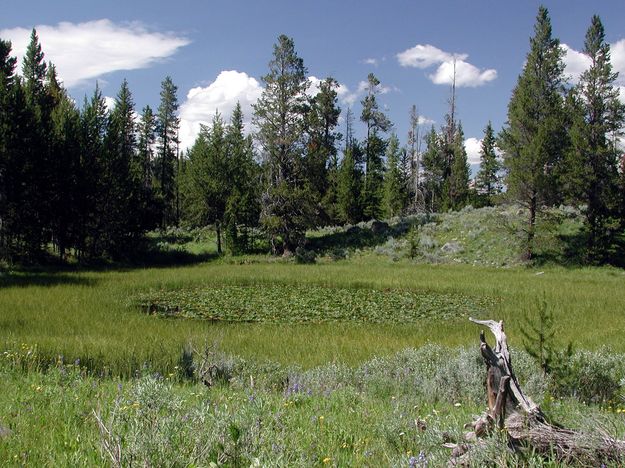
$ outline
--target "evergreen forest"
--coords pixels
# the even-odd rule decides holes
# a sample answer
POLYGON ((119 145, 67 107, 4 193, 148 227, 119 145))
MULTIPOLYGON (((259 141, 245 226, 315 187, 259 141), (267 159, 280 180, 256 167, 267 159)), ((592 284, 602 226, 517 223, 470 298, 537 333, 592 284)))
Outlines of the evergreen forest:
POLYGON ((122 82, 113 106, 109 109, 98 87, 78 105, 60 83, 54 64, 47 62, 35 29, 19 72, 9 41, 0 40, 0 256, 5 263, 42 262, 54 256, 62 261, 127 260, 141 252, 147 232, 175 227, 211 227, 216 234, 217 252, 244 253, 259 249, 286 256, 306 247, 306 230, 421 213, 435 213, 517 202, 526 209, 524 257, 529 260, 534 256, 536 224, 541 212, 562 205, 581 207, 585 218, 579 246, 584 264, 622 264, 625 250, 625 160, 620 140, 625 120, 625 108, 619 94, 601 19, 594 15, 585 37, 584 50, 592 64, 572 86, 564 74, 563 49, 553 33, 547 9, 540 7, 523 69, 509 100, 507 121, 501 130, 484 121, 480 168, 473 179, 467 161, 462 122, 457 118, 455 81, 451 88, 448 111, 440 128, 422 129, 415 104, 406 111, 410 129, 403 144, 378 101, 382 84, 374 74, 369 74, 360 116, 338 106, 338 83, 332 76, 312 85, 303 58, 298 55, 293 39, 281 34, 274 45, 260 100, 253 106, 252 127, 246 129, 240 105, 226 121, 218 112, 201 130, 192 148, 180 149, 177 87, 169 76, 162 81, 159 105, 136 110, 127 81, 122 82))

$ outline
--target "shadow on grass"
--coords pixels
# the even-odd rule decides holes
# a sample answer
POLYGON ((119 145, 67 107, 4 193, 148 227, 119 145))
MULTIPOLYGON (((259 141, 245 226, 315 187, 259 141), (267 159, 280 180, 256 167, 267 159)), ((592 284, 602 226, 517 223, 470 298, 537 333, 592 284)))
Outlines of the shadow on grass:
POLYGON ((10 269, 4 270, 0 267, 0 288, 19 286, 52 286, 64 284, 86 285, 91 286, 97 283, 97 279, 77 275, 74 273, 105 272, 123 272, 146 268, 168 268, 183 267, 213 261, 221 257, 215 253, 193 253, 179 249, 172 249, 164 250, 147 248, 138 250, 126 258, 113 260, 105 259, 96 259, 84 261, 64 262, 56 260, 38 264, 18 265, 10 269))
POLYGON ((376 220, 352 226, 342 231, 335 232, 317 237, 307 239, 307 249, 312 250, 320 254, 331 252, 337 249, 342 249, 351 248, 356 249, 371 248, 383 244, 393 237, 400 237, 406 235, 412 227, 420 224, 424 224, 429 220, 424 217, 423 219, 417 218, 413 219, 409 218, 402 219, 393 224, 376 220))
POLYGON ((91 286, 95 284, 96 280, 92 278, 87 278, 66 273, 49 271, 48 272, 34 271, 4 272, 0 272, 0 288, 17 287, 23 287, 36 286, 49 287, 66 284, 73 285, 82 285, 91 286))
POLYGON ((625 239, 617 238, 604 253, 605 257, 596 260, 595 262, 589 261, 587 248, 588 244, 588 240, 587 233, 583 230, 574 233, 557 235, 558 245, 544 248, 538 251, 534 259, 534 264, 539 265, 548 265, 548 264, 574 268, 585 266, 609 265, 620 268, 625 268, 625 263, 624 253, 625 251, 625 239))
POLYGON ((201 263, 213 261, 221 257, 217 252, 194 253, 183 250, 173 249, 171 250, 151 250, 143 253, 117 265, 119 267, 127 269, 151 267, 156 268, 160 267, 165 268, 188 266, 201 263))

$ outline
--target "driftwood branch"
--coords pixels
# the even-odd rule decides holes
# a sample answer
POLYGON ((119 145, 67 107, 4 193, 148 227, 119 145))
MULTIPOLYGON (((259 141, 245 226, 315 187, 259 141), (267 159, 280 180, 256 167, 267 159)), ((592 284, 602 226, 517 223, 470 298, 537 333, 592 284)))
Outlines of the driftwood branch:
MULTIPOLYGON (((547 457, 555 457, 558 462, 575 463, 597 466, 604 462, 625 462, 625 441, 615 439, 599 430, 592 434, 569 430, 550 423, 538 405, 524 393, 514 372, 504 329, 503 321, 469 319, 471 322, 487 327, 495 337, 495 345, 492 349, 485 340, 484 331, 480 332, 480 351, 486 365, 486 387, 488 410, 475 421, 465 426, 474 429, 465 435, 465 440, 471 443, 490 434, 495 427, 505 432, 510 448, 516 451, 530 449, 547 457)), ((470 464, 471 446, 465 443, 462 444, 447 444, 446 446, 454 449, 449 465, 462 466, 470 464)))

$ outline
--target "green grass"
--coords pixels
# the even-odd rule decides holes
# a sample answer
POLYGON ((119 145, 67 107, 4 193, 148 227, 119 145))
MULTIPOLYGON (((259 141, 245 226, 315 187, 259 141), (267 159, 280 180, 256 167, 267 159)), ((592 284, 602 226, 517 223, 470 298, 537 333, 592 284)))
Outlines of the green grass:
MULTIPOLYGON (((121 440, 126 460, 158 466, 176 459, 184 467, 192 460, 204 467, 214 460, 232 466, 408 466, 410 458, 424 452, 430 466, 444 466, 450 455, 442 446, 445 432, 461 438, 462 426, 483 409, 483 366, 478 358, 479 328, 467 320, 467 315, 505 320, 510 346, 522 348, 521 328, 526 315, 537 310, 539 300, 545 300, 557 324, 557 344, 572 342, 581 350, 609 349, 576 358, 575 375, 586 390, 585 402, 594 401, 594 384, 610 386, 610 399, 588 407, 579 400, 550 400, 544 379, 526 356, 515 354, 515 368, 526 391, 544 405, 551 417, 570 427, 596 430, 596 423, 623 438, 623 402, 618 398, 625 369, 620 363, 625 352, 625 271, 612 268, 513 267, 499 268, 469 264, 476 251, 466 248, 461 263, 432 265, 412 262, 403 255, 375 254, 375 242, 391 242, 382 235, 370 239, 359 253, 337 262, 327 256, 311 266, 263 256, 231 257, 182 266, 47 272, 7 272, 0 274, 0 464, 8 466, 108 466, 94 412, 102 418, 114 440, 121 440), (183 348, 191 342, 198 351, 207 346, 219 350, 212 361, 230 377, 210 389, 182 378, 183 348), (425 420, 428 430, 420 431, 413 421, 425 420)), ((493 437, 479 450, 484 464, 556 466, 530 454, 519 458, 507 452, 505 441, 493 437)), ((165 248, 160 265, 178 259, 197 261, 189 246, 165 248)), ((200 258, 211 258, 210 242, 204 237, 196 244, 200 258)), ((444 235, 458 239, 455 227, 444 235)), ((328 247, 340 247, 340 235, 328 247)))
POLYGON ((376 355, 391 353, 407 347, 432 342, 453 346, 476 344, 478 328, 466 320, 419 319, 377 324, 358 322, 322 323, 229 323, 190 319, 171 320, 143 313, 134 305, 138 295, 159 291, 169 294, 182 290, 253 286, 261 294, 262 288, 292 288, 304 305, 313 299, 307 292, 333 288, 348 290, 405 291, 418 296, 462 297, 474 304, 484 304, 481 315, 505 320, 512 343, 519 343, 522 316, 536 309, 536 297, 543 297, 553 311, 559 327, 557 337, 562 343, 573 341, 577 347, 595 349, 605 344, 617 351, 625 351, 625 297, 618 292, 625 289, 624 271, 608 268, 567 269, 562 268, 530 269, 500 269, 462 265, 418 265, 375 258, 366 258, 317 265, 265 262, 258 258, 249 258, 250 264, 237 265, 219 261, 187 267, 43 274, 16 273, 2 276, 0 280, 0 346, 10 348, 24 344, 37 346, 42 354, 52 357, 62 354, 69 360, 79 358, 87 365, 116 374, 130 375, 145 363, 165 373, 178 363, 184 343, 219 342, 225 350, 247 357, 251 356, 310 367, 334 360, 354 364, 376 355))
MULTIPOLYGON (((58 362, 42 373, 30 348, 0 354, 0 463, 4 466, 110 466, 111 461, 104 449, 104 443, 121 446, 121 466, 208 466, 212 463, 227 466, 409 466, 410 461, 427 460, 429 466, 446 466, 451 451, 442 446, 445 441, 463 441, 463 425, 484 409, 483 366, 475 351, 445 349, 434 345, 418 349, 408 349, 386 358, 375 358, 354 369, 334 362, 308 371, 290 367, 262 366, 225 356, 213 356, 212 364, 224 370, 224 379, 209 388, 197 383, 179 381, 177 374, 159 376, 145 370, 131 380, 92 377, 80 366, 58 362)), ((518 375, 527 391, 544 403, 554 420, 592 435, 599 428, 619 438, 625 432, 622 406, 601 409, 597 406, 587 406, 574 399, 553 399, 544 393, 544 379, 536 377, 537 369, 525 353, 514 354, 518 375)), ((514 456, 507 448, 506 440, 496 435, 486 439, 474 454, 473 466, 558 466, 529 452, 514 456)))

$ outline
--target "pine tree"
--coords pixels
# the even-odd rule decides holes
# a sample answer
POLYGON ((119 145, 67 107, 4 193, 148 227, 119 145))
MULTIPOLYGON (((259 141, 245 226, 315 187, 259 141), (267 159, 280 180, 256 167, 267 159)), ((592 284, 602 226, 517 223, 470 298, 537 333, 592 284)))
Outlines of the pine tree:
POLYGON ((81 195, 77 206, 80 219, 78 223, 78 249, 80 257, 96 258, 104 252, 103 228, 102 221, 105 215, 102 211, 102 201, 104 197, 105 186, 103 181, 105 150, 105 139, 108 129, 108 115, 105 102, 99 87, 97 85, 90 100, 85 99, 81 117, 80 145, 82 149, 78 190, 81 195))
POLYGON ((15 147, 18 139, 19 126, 23 113, 16 106, 16 89, 20 85, 14 73, 17 60, 11 56, 11 43, 0 39, 0 258, 11 261, 15 253, 15 244, 18 222, 16 201, 20 199, 15 197, 15 191, 19 184, 21 169, 15 147))
POLYGON ((35 118, 35 125, 29 135, 24 135, 28 140, 28 149, 23 150, 23 180, 24 188, 22 192, 24 217, 22 230, 24 235, 25 249, 31 256, 40 256, 43 252, 43 247, 49 240, 49 230, 53 208, 51 202, 52 179, 49 169, 51 162, 51 112, 54 104, 46 89, 47 65, 44 60, 44 54, 35 29, 33 29, 28 47, 22 62, 22 71, 27 110, 35 118))
POLYGON ((141 117, 136 127, 137 133, 137 147, 131 165, 131 169, 133 180, 141 182, 135 186, 135 190, 139 192, 134 195, 138 217, 140 215, 139 224, 145 229, 152 229, 162 223, 162 214, 160 211, 161 206, 157 201, 154 186, 154 171, 156 135, 156 118, 150 106, 146 105, 142 111, 141 117))
POLYGON ((337 104, 338 100, 337 90, 339 83, 334 79, 330 77, 319 83, 319 91, 309 99, 309 109, 306 116, 306 129, 308 134, 306 162, 309 184, 316 204, 320 205, 320 221, 324 224, 331 223, 336 220, 336 188, 338 164, 337 155, 338 151, 336 146, 341 136, 336 130, 340 109, 337 104))
POLYGON ((51 122, 51 134, 49 135, 50 157, 48 169, 50 180, 50 198, 47 203, 50 208, 50 226, 53 242, 57 248, 59 259, 64 260, 67 249, 76 244, 77 236, 76 222, 79 218, 76 207, 77 200, 80 196, 78 182, 80 174, 80 140, 76 138, 80 131, 80 115, 74 104, 58 81, 55 66, 49 65, 46 81, 46 91, 51 103, 52 108, 50 116, 51 122))
POLYGON ((410 111, 410 128, 408 135, 406 154, 409 164, 404 164, 405 169, 409 174, 409 195, 412 201, 412 207, 411 208, 413 212, 421 212, 425 210, 425 202, 423 190, 421 186, 422 182, 420 177, 421 165, 421 160, 420 147, 421 143, 420 128, 420 122, 417 107, 413 105, 410 111))
POLYGON ((132 253, 148 226, 147 221, 142 174, 135 168, 138 164, 138 156, 136 134, 137 126, 135 122, 134 104, 128 84, 124 79, 117 95, 114 107, 109 117, 108 131, 105 140, 105 150, 101 168, 103 185, 100 211, 104 217, 103 230, 103 237, 106 253, 114 257, 127 256, 132 253))
POLYGON ((484 137, 481 144, 480 153, 480 168, 477 175, 476 185, 479 196, 483 199, 486 206, 492 206, 493 202, 493 197, 501 192, 501 185, 499 177, 500 165, 496 155, 495 146, 496 142, 491 122, 489 121, 484 131, 484 137))
POLYGON ((361 147, 358 142, 351 138, 350 145, 345 151, 339 167, 337 190, 337 204, 339 220, 344 223, 354 224, 362 220, 363 214, 361 196, 361 191, 363 184, 364 175, 361 169, 363 154, 361 147))
POLYGON ((361 121, 366 124, 367 134, 364 148, 365 154, 365 176, 363 193, 364 211, 365 217, 371 219, 378 218, 382 215, 383 175, 383 158, 386 148, 386 143, 379 134, 389 131, 392 125, 384 113, 379 110, 376 96, 380 93, 380 81, 370 72, 367 81, 367 94, 361 102, 362 106, 361 121))
POLYGON ((305 229, 312 224, 314 210, 311 193, 306 186, 306 178, 304 159, 304 140, 306 100, 305 94, 308 87, 307 71, 302 60, 296 53, 293 40, 282 34, 274 46, 273 58, 269 64, 269 73, 262 78, 265 87, 261 97, 254 106, 254 122, 258 129, 257 139, 262 151, 265 185, 262 200, 261 221, 270 239, 273 252, 290 253, 303 242, 305 229))
POLYGON ((152 167, 154 156, 154 145, 156 141, 156 122, 154 114, 151 107, 147 104, 143 109, 138 129, 139 134, 138 151, 138 155, 139 169, 142 175, 143 184, 146 189, 151 189, 153 181, 153 174, 152 167))
POLYGON ((447 161, 445 152, 443 150, 443 141, 432 125, 430 132, 425 137, 426 148, 421 161, 423 168, 423 188, 426 208, 431 212, 437 212, 442 208, 443 204, 444 185, 447 161))
POLYGON ((619 211, 622 229, 625 232, 625 152, 623 152, 620 157, 619 166, 620 170, 619 185, 619 201, 620 199, 619 207, 619 211))
POLYGON ((450 149, 453 155, 451 159, 452 164, 449 171, 448 186, 448 199, 449 207, 455 210, 459 210, 466 205, 468 198, 469 170, 466 151, 464 144, 464 134, 461 124, 458 124, 450 149))
POLYGON ((353 136, 353 113, 349 107, 346 112, 345 125, 345 145, 342 158, 338 168, 337 179, 337 211, 338 221, 344 223, 355 223, 363 219, 362 202, 362 191, 364 176, 362 169, 363 161, 363 153, 360 145, 353 136))
MULTIPOLYGON (((44 54, 36 31, 33 27, 30 38, 29 44, 22 62, 22 73, 25 85, 25 90, 30 102, 37 106, 41 106, 42 100, 45 93, 45 80, 47 72, 47 66, 44 60, 44 54)), ((37 115, 41 118, 43 116, 37 115)))
POLYGON ((156 188, 162 206, 161 229, 169 225, 178 223, 176 201, 176 178, 178 158, 178 138, 179 118, 177 114, 178 108, 177 89, 172 80, 168 75, 162 83, 160 95, 161 99, 157 114, 157 155, 155 163, 155 173, 157 180, 156 188))
POLYGON ((388 145, 386 151, 386 169, 384 177, 384 192, 383 203, 386 217, 393 217, 401 215, 405 210, 407 203, 407 189, 400 164, 401 152, 398 137, 393 133, 389 139, 388 145))
POLYGON ((258 225, 258 220, 260 212, 259 197, 259 168, 254 159, 254 153, 251 137, 244 137, 243 113, 238 102, 232 114, 225 136, 227 151, 228 163, 230 167, 230 189, 226 203, 224 218, 226 241, 231 252, 235 254, 247 251, 251 248, 251 241, 249 233, 249 229, 258 225))
POLYGON ((232 168, 229 163, 226 144, 226 132, 224 122, 219 113, 214 116, 210 127, 203 126, 200 135, 191 150, 189 156, 188 176, 190 177, 190 192, 188 196, 191 202, 191 210, 197 226, 214 225, 217 237, 217 253, 221 254, 223 250, 222 238, 226 208, 232 184, 231 174, 232 168))
POLYGON ((506 181, 509 193, 520 203, 528 208, 528 215, 526 245, 526 257, 531 258, 534 251, 535 226, 537 214, 543 204, 557 201, 558 188, 555 170, 561 160, 566 144, 566 134, 563 125, 563 51, 558 40, 552 37, 551 23, 547 9, 541 6, 538 13, 533 36, 530 40, 530 50, 522 73, 519 78, 508 106, 508 120, 499 137, 499 146, 504 154, 504 163, 508 172, 506 181))
POLYGON ((586 204, 586 229, 587 233, 586 258, 589 262, 602 262, 609 261, 615 244, 615 238, 619 230, 619 206, 618 173, 619 155, 610 138, 619 132, 625 122, 625 106, 619 101, 619 89, 614 85, 619 73, 613 72, 610 57, 610 46, 605 40, 604 28, 599 17, 595 15, 586 34, 584 52, 590 58, 591 66, 581 76, 574 95, 579 118, 574 120, 571 130, 571 151, 569 159, 569 167, 576 171, 575 177, 580 201, 586 204))
POLYGON ((441 195, 441 208, 445 210, 452 209, 457 209, 461 203, 458 199, 458 186, 460 182, 459 178, 462 174, 454 173, 454 170, 462 170, 461 165, 456 165, 455 157, 459 150, 456 139, 459 127, 456 117, 456 60, 454 56, 453 63, 453 70, 451 92, 449 103, 449 110, 445 117, 445 124, 441 129, 440 148, 444 156, 443 173, 443 189, 441 195))

